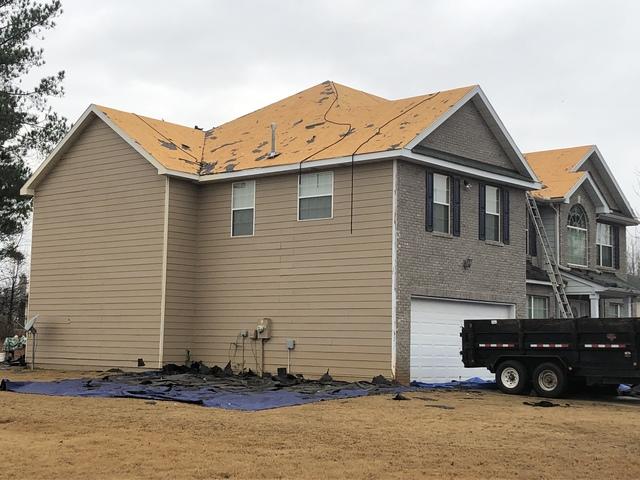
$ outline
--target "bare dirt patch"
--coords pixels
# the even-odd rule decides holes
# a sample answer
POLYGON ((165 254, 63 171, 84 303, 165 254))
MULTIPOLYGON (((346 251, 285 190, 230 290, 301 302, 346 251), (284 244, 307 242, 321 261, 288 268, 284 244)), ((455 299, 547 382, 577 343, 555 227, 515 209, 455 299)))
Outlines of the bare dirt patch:
MULTIPOLYGON (((48 397, 0 392, 0 445, 5 465, 14 465, 22 478, 104 479, 109 478, 437 478, 513 478, 532 479, 637 477, 640 472, 640 405, 573 399, 557 400, 561 407, 543 408, 524 405, 523 401, 535 402, 540 399, 508 396, 494 392, 424 392, 406 394, 410 401, 393 401, 390 395, 327 402, 252 413, 228 411, 168 402, 151 403, 139 400, 48 397)), ((9 371, 0 371, 0 375, 11 380, 78 378, 79 372, 9 371)))

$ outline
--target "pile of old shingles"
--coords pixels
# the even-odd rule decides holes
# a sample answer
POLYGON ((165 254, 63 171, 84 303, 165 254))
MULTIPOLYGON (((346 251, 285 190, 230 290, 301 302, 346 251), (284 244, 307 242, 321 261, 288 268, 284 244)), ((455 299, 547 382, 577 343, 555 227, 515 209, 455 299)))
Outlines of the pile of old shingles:
MULTIPOLYGON (((370 394, 385 393, 396 384, 381 375, 374 377, 371 382, 350 382, 334 380, 328 372, 317 380, 306 379, 300 374, 294 376, 281 370, 277 375, 266 374, 259 376, 250 370, 237 374, 233 372, 230 363, 224 369, 217 366, 209 367, 201 362, 194 362, 190 366, 171 364, 166 365, 162 370, 136 373, 126 373, 114 368, 99 380, 104 381, 112 381, 132 385, 145 385, 155 387, 165 387, 169 390, 175 387, 183 389, 200 389, 205 388, 213 392, 242 393, 261 392, 283 390, 308 394, 313 394, 321 392, 330 394, 344 389, 355 388, 364 389, 370 394)), ((87 387, 92 387, 90 382, 87 387)))

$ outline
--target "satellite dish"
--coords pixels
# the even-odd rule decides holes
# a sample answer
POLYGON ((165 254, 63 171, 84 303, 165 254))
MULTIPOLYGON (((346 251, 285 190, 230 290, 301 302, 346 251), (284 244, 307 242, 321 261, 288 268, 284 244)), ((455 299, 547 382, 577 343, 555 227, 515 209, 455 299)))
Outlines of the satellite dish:
POLYGON ((36 322, 39 317, 39 315, 36 315, 30 319, 25 323, 24 328, 26 332, 30 332, 35 329, 34 328, 36 322))

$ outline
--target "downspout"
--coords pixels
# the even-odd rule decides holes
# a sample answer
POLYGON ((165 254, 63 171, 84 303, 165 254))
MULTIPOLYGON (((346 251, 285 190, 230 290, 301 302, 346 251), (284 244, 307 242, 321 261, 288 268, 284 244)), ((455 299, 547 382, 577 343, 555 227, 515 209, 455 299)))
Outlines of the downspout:
POLYGON ((397 164, 398 160, 394 159, 392 165, 392 253, 391 257, 392 261, 392 281, 391 304, 391 327, 392 331, 391 340, 391 369, 393 378, 397 379, 396 370, 396 357, 397 349, 396 345, 397 339, 397 309, 396 305, 397 295, 397 210, 397 164))
POLYGON ((163 365, 164 335, 165 325, 166 299, 167 267, 168 263, 167 259, 168 255, 168 235, 169 213, 169 190, 170 180, 169 176, 165 176, 165 195, 164 202, 163 225, 163 239, 162 262, 161 285, 160 321, 159 338, 158 364, 157 368, 161 369, 163 365))

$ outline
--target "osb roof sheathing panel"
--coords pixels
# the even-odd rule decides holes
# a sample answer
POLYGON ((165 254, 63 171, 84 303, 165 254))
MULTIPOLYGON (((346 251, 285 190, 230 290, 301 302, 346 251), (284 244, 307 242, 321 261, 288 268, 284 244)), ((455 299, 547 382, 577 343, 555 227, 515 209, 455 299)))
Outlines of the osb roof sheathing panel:
POLYGON ((199 171, 204 141, 204 132, 199 130, 155 119, 96 105, 97 108, 101 111, 133 140, 167 169, 188 173, 197 174, 199 171))
POLYGON ((96 106, 133 140, 167 169, 193 174, 213 174, 262 167, 295 164, 303 161, 345 157, 355 154, 389 151, 402 148, 433 123, 472 90, 473 86, 393 101, 327 81, 205 132, 195 129, 105 107, 96 106), (272 122, 276 124, 276 156, 270 159, 272 122))
POLYGON ((587 173, 579 171, 577 172, 570 171, 591 151, 593 145, 583 146, 526 153, 524 153, 525 158, 534 171, 537 176, 544 185, 544 188, 534 191, 533 195, 539 198, 545 199, 564 198, 571 190, 587 173))
POLYGON ((342 157, 358 154, 392 150, 402 148, 469 92, 473 87, 463 88, 394 101, 388 100, 331 82, 325 82, 206 132, 203 160, 210 164, 207 172, 215 173, 260 167, 291 164, 302 161, 342 157), (271 123, 276 123, 276 151, 280 154, 272 158, 267 158, 271 145, 271 123), (382 127, 380 134, 375 133, 382 127))

